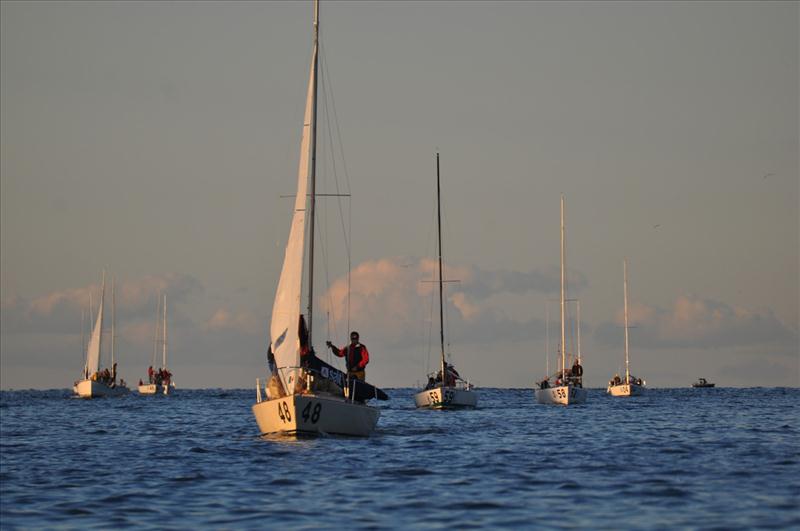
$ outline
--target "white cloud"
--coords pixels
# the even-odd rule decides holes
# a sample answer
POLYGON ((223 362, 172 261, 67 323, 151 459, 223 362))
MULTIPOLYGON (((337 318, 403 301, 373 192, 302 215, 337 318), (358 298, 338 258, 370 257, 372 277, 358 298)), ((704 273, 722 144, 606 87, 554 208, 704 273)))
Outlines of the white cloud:
MULTIPOLYGON (((706 348, 768 344, 797 345, 797 331, 785 326, 769 308, 757 311, 689 295, 678 296, 670 309, 634 303, 629 309, 629 325, 637 328, 632 331, 636 344, 646 347, 692 347, 706 348)), ((605 344, 618 344, 622 335, 623 317, 620 309, 614 323, 605 323, 599 326, 596 333, 597 339, 605 344)))
MULTIPOLYGON (((381 343, 391 345, 406 345, 422 341, 433 313, 434 321, 438 322, 437 312, 431 312, 438 288, 436 283, 438 264, 435 260, 424 258, 393 257, 366 261, 354 268, 351 274, 350 305, 350 328, 361 330, 366 343, 368 335, 379 339, 381 343)), ((499 295, 508 294, 523 295, 529 292, 549 292, 553 285, 558 286, 558 272, 540 271, 525 272, 489 271, 477 268, 446 264, 442 276, 447 280, 459 280, 448 284, 445 288, 447 323, 460 342, 472 341, 482 343, 500 340, 519 340, 538 336, 543 328, 541 322, 515 320, 504 313, 494 298, 499 295)), ((336 280, 322 299, 322 306, 338 323, 343 323, 346 314, 348 289, 346 276, 336 280)), ((344 334, 344 325, 340 324, 337 333, 344 334)), ((580 279, 577 284, 586 283, 580 279)))

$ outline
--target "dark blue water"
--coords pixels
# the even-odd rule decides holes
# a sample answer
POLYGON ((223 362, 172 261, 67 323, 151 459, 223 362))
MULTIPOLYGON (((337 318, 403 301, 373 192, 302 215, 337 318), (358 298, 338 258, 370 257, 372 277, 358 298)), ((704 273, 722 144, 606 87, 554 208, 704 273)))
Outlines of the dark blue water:
POLYGON ((64 527, 211 528, 493 528, 797 528, 800 524, 800 389, 727 389, 652 390, 646 397, 623 399, 607 397, 602 390, 591 390, 587 404, 567 408, 534 404, 532 390, 483 389, 479 410, 442 412, 414 410, 411 389, 393 390, 392 400, 383 404, 377 432, 368 439, 322 438, 296 441, 260 439, 250 410, 254 390, 183 390, 170 397, 129 397, 86 401, 71 398, 68 390, 0 392, 0 525, 3 529, 64 527))

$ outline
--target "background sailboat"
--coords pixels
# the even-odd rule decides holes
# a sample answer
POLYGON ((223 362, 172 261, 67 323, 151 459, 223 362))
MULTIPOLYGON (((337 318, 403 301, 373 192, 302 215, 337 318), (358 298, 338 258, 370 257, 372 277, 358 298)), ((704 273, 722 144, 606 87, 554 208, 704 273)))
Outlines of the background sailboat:
POLYGON ((261 382, 257 380, 256 402, 252 409, 261 433, 290 435, 326 433, 359 436, 366 436, 374 430, 379 417, 379 410, 364 403, 369 398, 387 398, 385 394, 362 381, 350 378, 315 356, 312 342, 313 322, 314 243, 317 108, 317 82, 319 47, 319 5, 314 3, 314 33, 311 66, 306 102, 294 211, 282 269, 274 301, 270 330, 271 341, 268 356, 271 372, 265 387, 266 399, 262 398, 261 382), (308 324, 299 310, 303 283, 303 267, 306 242, 306 211, 309 215, 308 246, 308 324))
POLYGON ((104 271, 101 289, 101 297, 97 315, 86 351, 86 361, 83 371, 82 378, 74 383, 73 390, 74 394, 81 398, 92 398, 106 396, 116 396, 127 393, 129 391, 122 380, 117 384, 116 363, 114 350, 115 340, 115 307, 114 286, 112 281, 112 330, 111 369, 101 369, 102 337, 104 310, 105 282, 105 273, 104 271))
POLYGON ((640 378, 636 378, 630 374, 629 353, 629 335, 628 331, 629 327, 628 321, 627 270, 627 259, 623 261, 624 271, 624 326, 625 348, 625 374, 624 379, 620 379, 618 375, 609 382, 607 392, 613 396, 637 396, 643 394, 645 389, 645 382, 640 378))
POLYGON ((562 405, 577 404, 585 402, 587 397, 587 392, 582 386, 582 369, 581 376, 573 376, 570 369, 566 368, 566 284, 565 251, 564 198, 562 194, 561 199, 561 249, 560 253, 561 275, 560 303, 561 313, 561 336, 559 352, 560 368, 557 373, 539 384, 540 388, 535 390, 535 396, 538 403, 545 404, 558 404, 562 405))
POLYGON ((139 394, 162 394, 167 395, 175 388, 175 384, 172 378, 172 373, 168 370, 167 355, 168 350, 167 343, 167 297, 164 293, 162 306, 162 297, 158 297, 159 303, 157 309, 156 329, 155 333, 153 354, 151 364, 148 370, 148 383, 139 382, 138 389, 139 394), (159 370, 155 370, 156 359, 156 355, 159 344, 162 346, 162 363, 159 370))
POLYGON ((437 168, 437 186, 438 250, 438 274, 441 362, 438 374, 429 375, 427 387, 415 394, 414 398, 416 406, 420 408, 443 409, 449 409, 465 407, 473 407, 477 405, 478 396, 469 382, 462 379, 453 366, 446 362, 444 346, 443 291, 442 244, 441 227, 441 213, 439 155, 438 152, 436 156, 437 168))

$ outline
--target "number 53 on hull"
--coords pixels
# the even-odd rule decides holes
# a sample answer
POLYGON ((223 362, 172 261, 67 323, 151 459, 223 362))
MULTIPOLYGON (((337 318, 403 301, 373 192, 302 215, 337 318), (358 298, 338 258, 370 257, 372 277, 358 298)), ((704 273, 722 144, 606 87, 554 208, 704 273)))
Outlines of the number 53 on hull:
POLYGON ((261 401, 251 407, 262 434, 301 435, 329 434, 353 436, 367 436, 373 431, 378 421, 380 413, 376 408, 347 401, 343 398, 296 394, 276 399, 261 401))

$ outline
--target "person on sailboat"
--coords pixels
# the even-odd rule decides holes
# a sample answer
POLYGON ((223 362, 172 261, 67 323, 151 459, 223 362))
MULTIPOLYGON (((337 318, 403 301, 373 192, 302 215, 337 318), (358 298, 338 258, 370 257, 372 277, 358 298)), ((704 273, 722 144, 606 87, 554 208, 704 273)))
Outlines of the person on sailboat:
POLYGON ((576 358, 574 362, 571 370, 571 374, 575 382, 578 386, 582 387, 582 382, 583 368, 580 364, 578 359, 576 358))
POLYGON ((329 341, 326 341, 326 345, 331 349, 334 355, 345 358, 348 376, 356 378, 365 382, 365 368, 369 361, 369 354, 366 346, 359 342, 359 333, 353 330, 350 335, 351 344, 339 349, 329 341))

